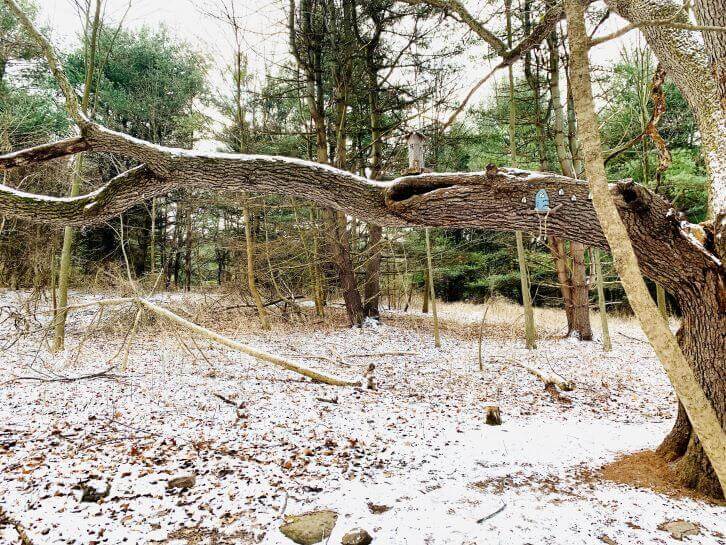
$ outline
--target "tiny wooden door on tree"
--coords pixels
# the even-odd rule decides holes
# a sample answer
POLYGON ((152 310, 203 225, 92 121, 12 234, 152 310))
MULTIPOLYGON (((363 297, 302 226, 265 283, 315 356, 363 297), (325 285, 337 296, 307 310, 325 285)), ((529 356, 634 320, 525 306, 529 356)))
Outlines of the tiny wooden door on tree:
POLYGON ((408 167, 409 172, 422 172, 424 168, 424 143, 426 139, 425 135, 416 131, 408 133, 407 137, 409 168, 408 167))

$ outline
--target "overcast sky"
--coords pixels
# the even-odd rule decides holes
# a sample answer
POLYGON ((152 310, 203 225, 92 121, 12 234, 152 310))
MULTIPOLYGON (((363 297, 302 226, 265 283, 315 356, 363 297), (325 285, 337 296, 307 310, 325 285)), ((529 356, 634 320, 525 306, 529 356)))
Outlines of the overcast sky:
MULTIPOLYGON (((125 13, 124 28, 135 29, 146 25, 151 27, 166 26, 172 35, 190 43, 195 48, 206 54, 217 64, 210 76, 213 84, 223 92, 225 85, 221 72, 228 59, 232 58, 233 47, 231 36, 220 23, 205 15, 204 11, 214 11, 218 0, 106 0, 104 19, 109 25, 117 24, 125 13)), ((287 60, 287 38, 285 28, 285 10, 288 2, 281 0, 235 0, 235 9, 243 21, 245 42, 250 67, 261 79, 266 67, 274 71, 275 65, 287 60)), ((40 23, 51 29, 53 42, 61 48, 74 47, 82 28, 81 18, 72 0, 40 0, 40 23)), ((473 84, 488 71, 487 63, 480 60, 476 51, 470 51, 467 58, 461 59, 462 71, 458 79, 462 97, 473 84)), ((625 37, 594 49, 592 60, 598 64, 607 64, 617 59, 624 43, 635 43, 638 34, 636 30, 625 37)), ((622 20, 614 15, 600 30, 597 34, 606 34, 624 25, 622 20)), ((476 16, 481 9, 476 6, 492 5, 490 2, 468 1, 467 5, 476 16)), ((473 103, 491 94, 491 83, 475 95, 473 103)), ((462 28, 460 35, 451 38, 459 40, 466 29, 462 28)), ((504 77, 507 73, 502 70, 498 77, 504 77)))
MULTIPOLYGON (((105 0, 104 19, 109 26, 113 26, 123 19, 124 28, 136 29, 145 25, 152 27, 165 26, 173 36, 190 43, 195 48, 203 52, 223 66, 224 60, 232 58, 232 47, 231 36, 222 25, 204 14, 215 10, 216 0, 105 0)), ((256 71, 264 71, 264 62, 272 63, 279 62, 285 53, 284 16, 281 0, 236 0, 235 8, 244 24, 244 35, 251 64, 256 71)), ((41 0, 40 21, 52 29, 54 42, 65 47, 78 43, 78 37, 82 29, 82 20, 72 0, 41 0)))

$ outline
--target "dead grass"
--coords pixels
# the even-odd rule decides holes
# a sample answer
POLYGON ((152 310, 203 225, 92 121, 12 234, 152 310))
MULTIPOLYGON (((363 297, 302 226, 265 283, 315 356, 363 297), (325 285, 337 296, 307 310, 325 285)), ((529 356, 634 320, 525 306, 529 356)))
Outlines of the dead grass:
POLYGON ((604 481, 608 481, 641 489, 649 490, 674 499, 691 499, 718 506, 726 506, 726 500, 715 500, 694 490, 686 488, 681 484, 667 462, 654 451, 645 450, 621 456, 598 470, 593 470, 584 465, 574 469, 571 475, 572 479, 562 479, 556 476, 525 476, 520 472, 493 479, 471 483, 471 488, 500 494, 509 489, 526 488, 548 494, 560 494, 581 497, 581 493, 575 485, 587 485, 593 488, 604 481))
MULTIPOLYGON (((445 303, 439 303, 438 311, 441 319, 465 323, 479 320, 485 307, 489 307, 486 318, 486 323, 508 326, 516 331, 518 336, 524 330, 522 306, 507 299, 499 297, 494 297, 485 304, 477 304, 465 302, 445 303)), ((539 335, 543 337, 555 337, 564 335, 566 331, 566 319, 563 309, 555 307, 535 307, 534 314, 536 327, 539 335)), ((608 318, 611 328, 629 327, 634 323, 635 317, 608 314, 608 318)), ((593 330, 599 330, 600 322, 599 312, 590 312, 590 318, 593 330)))
POLYGON ((713 505, 726 506, 726 501, 712 499, 691 489, 685 488, 679 481, 668 463, 654 451, 646 450, 622 456, 601 468, 600 474, 603 479, 641 489, 647 489, 672 498, 688 498, 707 502, 713 505))
MULTIPOLYGON (((438 302, 439 323, 442 333, 461 340, 471 341, 478 339, 481 316, 486 309, 486 316, 483 332, 485 338, 507 341, 524 338, 523 306, 496 296, 484 304, 462 302, 448 303, 438 302)), ((237 297, 218 293, 195 293, 171 292, 164 306, 184 317, 202 325, 228 335, 237 336, 259 332, 259 322, 254 308, 240 307, 233 303, 239 303, 237 297)), ((326 306, 324 318, 318 317, 310 306, 302 306, 296 309, 273 306, 268 308, 269 319, 273 333, 301 331, 332 331, 347 328, 348 324, 342 303, 335 302, 326 306)), ((417 331, 432 331, 432 313, 422 314, 419 310, 422 303, 414 298, 409 312, 383 310, 382 315, 385 324, 417 331)), ((539 340, 561 338, 566 332, 566 322, 563 310, 558 308, 535 308, 535 323, 539 340)), ((99 332, 121 335, 127 332, 132 322, 136 309, 127 307, 107 310, 99 332)), ((634 317, 609 316, 611 331, 615 332, 632 329, 634 317)), ((158 330, 158 320, 145 314, 138 328, 138 332, 158 330)), ((598 313, 591 313, 592 330, 598 333, 600 320, 598 313)))

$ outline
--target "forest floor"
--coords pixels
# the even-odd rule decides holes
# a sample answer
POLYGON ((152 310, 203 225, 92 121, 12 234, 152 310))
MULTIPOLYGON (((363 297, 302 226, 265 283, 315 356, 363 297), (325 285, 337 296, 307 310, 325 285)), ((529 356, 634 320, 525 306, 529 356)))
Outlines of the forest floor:
MULTIPOLYGON (((157 319, 144 317, 134 335, 128 335, 134 311, 107 309, 99 319, 93 306, 74 312, 69 322, 67 351, 51 356, 37 322, 18 315, 25 294, 2 292, 0 300, 0 454, 0 544, 20 543, 16 528, 24 529, 32 544, 290 544, 279 530, 283 516, 330 508, 339 515, 328 544, 340 544, 342 535, 356 527, 365 528, 378 544, 414 545, 509 544, 674 544, 679 529, 692 529, 683 539, 694 544, 726 543, 726 508, 684 493, 669 481, 668 469, 647 453, 622 457, 656 447, 672 425, 676 397, 636 322, 628 319, 611 319, 614 350, 604 353, 598 334, 592 343, 563 338, 563 313, 553 310, 538 310, 539 348, 531 352, 522 347, 520 308, 499 301, 490 308, 483 331, 483 372, 478 369, 477 340, 482 305, 441 305, 443 347, 433 347, 430 317, 417 312, 384 311, 382 324, 348 329, 338 308, 321 321, 309 310, 286 321, 276 316, 271 332, 259 331, 255 315, 232 308, 234 296, 159 294, 155 299, 189 318, 250 345, 335 375, 357 377, 372 361, 378 390, 323 385, 175 329, 157 319), (573 380, 574 392, 549 393, 520 363, 573 380), (126 369, 114 369, 96 378, 61 380, 106 370, 129 338, 130 350, 126 369), (500 403, 503 425, 486 426, 484 408, 492 400, 500 403), (171 479, 190 477, 187 488, 168 488, 171 479)), ((74 293, 74 304, 103 297, 74 293)))

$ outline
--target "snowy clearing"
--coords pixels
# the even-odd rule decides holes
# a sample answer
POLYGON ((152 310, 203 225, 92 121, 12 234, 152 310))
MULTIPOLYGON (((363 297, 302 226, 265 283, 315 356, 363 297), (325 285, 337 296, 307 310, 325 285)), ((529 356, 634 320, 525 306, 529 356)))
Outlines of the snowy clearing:
MULTIPOLYGON (((676 498, 603 480, 598 469, 622 454, 654 448, 671 427, 676 398, 639 327, 629 320, 612 320, 614 351, 604 354, 598 340, 588 343, 558 338, 557 311, 539 310, 540 340, 537 351, 527 351, 516 337, 516 306, 491 309, 484 331, 484 372, 478 370, 476 333, 482 306, 442 305, 443 347, 434 349, 426 315, 384 312, 384 324, 349 330, 336 315, 323 321, 311 313, 288 323, 276 319, 271 332, 256 331, 256 318, 222 309, 223 296, 208 298, 165 294, 154 298, 191 319, 240 341, 331 374, 355 378, 373 361, 378 391, 322 385, 172 329, 157 320, 145 320, 132 340, 127 369, 94 379, 40 382, 27 377, 80 376, 105 370, 124 343, 133 314, 107 311, 97 332, 85 338, 96 311, 92 306, 70 315, 67 352, 52 357, 42 345, 42 335, 30 333, 0 355, 0 505, 36 544, 290 544, 279 530, 283 515, 328 508, 339 513, 329 544, 340 543, 342 535, 356 527, 367 529, 378 544, 662 544, 676 541, 660 524, 681 519, 697 525, 700 533, 683 538, 694 544, 726 543, 726 508, 694 499, 676 498), (543 389, 543 383, 516 362, 575 381, 576 389, 556 399, 543 389), (498 400, 504 424, 496 428, 484 424, 484 405, 498 400), (170 479, 194 476, 191 488, 167 488, 170 479)), ((0 293, 2 346, 14 341, 20 293, 0 293)), ((12 524, 0 529, 0 543, 20 543, 12 524)), ((101 297, 73 294, 73 304, 101 297)))

